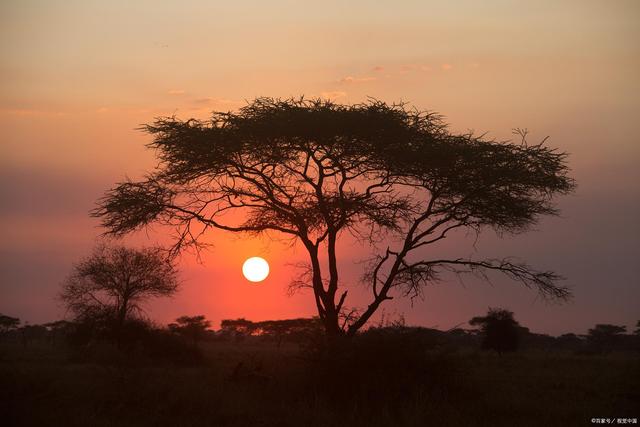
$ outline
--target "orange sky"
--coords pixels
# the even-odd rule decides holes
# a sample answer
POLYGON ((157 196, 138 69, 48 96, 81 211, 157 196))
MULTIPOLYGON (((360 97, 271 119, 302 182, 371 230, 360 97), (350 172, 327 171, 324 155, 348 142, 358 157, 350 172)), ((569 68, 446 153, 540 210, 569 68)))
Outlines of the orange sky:
MULTIPOLYGON (((568 151, 579 186, 577 194, 560 200, 563 217, 544 220, 536 232, 499 241, 486 232, 477 247, 481 255, 519 256, 540 267, 554 269, 568 277, 577 297, 571 305, 549 306, 537 301, 534 294, 497 278, 495 288, 468 279, 463 287, 456 281, 429 289, 425 302, 388 304, 386 313, 405 314, 409 322, 445 328, 461 323, 493 306, 507 306, 530 329, 554 333, 585 330, 596 322, 632 325, 640 316, 633 301, 639 301, 638 270, 640 151, 635 123, 640 114, 640 47, 640 4, 634 1, 442 2, 409 1, 400 3, 346 2, 177 2, 3 1, 0 7, 0 179, 0 253, 0 312, 35 322, 51 320, 63 315, 52 298, 74 262, 92 247, 100 231, 86 214, 103 191, 126 175, 134 179, 154 165, 153 154, 142 147, 149 138, 134 129, 158 115, 205 118, 211 109, 234 110, 256 96, 321 96, 352 104, 370 96, 390 102, 402 100, 444 114, 454 130, 487 132, 499 139, 508 138, 513 127, 529 127, 535 140, 550 134, 549 144, 568 151)), ((152 304, 148 313, 162 323, 183 314, 204 314, 213 319, 244 316, 255 320, 313 314, 311 296, 286 297, 285 288, 293 270, 284 264, 304 257, 303 249, 265 241, 241 239, 221 233, 209 237, 217 245, 200 266, 189 255, 183 258, 184 289, 177 298, 152 304), (262 254, 272 263, 272 276, 260 285, 250 284, 239 275, 243 259, 262 254)), ((348 277, 356 278, 357 262, 367 250, 344 243, 342 260, 348 277)), ((441 249, 466 255, 474 249, 461 235, 441 249)))

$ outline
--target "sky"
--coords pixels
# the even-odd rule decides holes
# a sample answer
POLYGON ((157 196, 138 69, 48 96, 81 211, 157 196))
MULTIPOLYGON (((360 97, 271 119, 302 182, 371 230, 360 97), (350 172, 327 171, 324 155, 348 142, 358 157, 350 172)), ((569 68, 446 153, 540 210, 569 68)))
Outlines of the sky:
MULTIPOLYGON (((633 326, 640 318, 639 241, 640 235, 640 142, 636 126, 640 111, 640 4, 635 1, 456 1, 340 2, 248 1, 226 2, 194 1, 17 1, 1 2, 0 8, 0 312, 35 324, 62 318, 66 313, 54 297, 74 264, 89 253, 103 231, 88 213, 103 192, 125 177, 139 178, 155 165, 154 153, 143 147, 150 139, 137 128, 159 116, 206 118, 211 111, 233 111, 256 97, 322 97, 351 105, 371 97, 388 102, 402 102, 444 115, 453 132, 475 131, 503 141, 510 138, 513 127, 528 128, 533 141, 549 136, 547 144, 570 153, 569 162, 578 185, 576 193, 557 199, 562 216, 543 219, 530 233, 500 237, 488 230, 475 240, 460 234, 437 249, 445 253, 491 257, 515 256, 537 267, 562 273, 575 295, 569 304, 548 304, 520 285, 496 276, 490 285, 471 278, 452 278, 426 289, 424 301, 395 299, 384 307, 387 320, 404 316, 406 323, 447 329, 463 323, 493 306, 513 310, 518 321, 533 331, 557 335, 568 332, 584 333, 597 322, 633 326)), ((175 298, 155 301, 147 306, 147 315, 162 324, 182 315, 204 314, 216 324, 222 319, 242 317, 257 320, 310 316, 315 313, 311 294, 286 295, 287 284, 294 273, 291 263, 304 258, 303 248, 281 242, 216 232, 206 237, 215 246, 199 261, 187 253, 180 259, 182 290, 175 298), (271 263, 271 276, 259 284, 251 284, 241 276, 242 261, 256 254, 264 257, 271 263)), ((340 260, 347 282, 354 282, 368 249, 345 240, 340 245, 340 260)), ((165 232, 155 230, 126 239, 125 244, 142 245, 168 241, 165 232)), ((366 305, 366 292, 349 283, 353 305, 366 305)))

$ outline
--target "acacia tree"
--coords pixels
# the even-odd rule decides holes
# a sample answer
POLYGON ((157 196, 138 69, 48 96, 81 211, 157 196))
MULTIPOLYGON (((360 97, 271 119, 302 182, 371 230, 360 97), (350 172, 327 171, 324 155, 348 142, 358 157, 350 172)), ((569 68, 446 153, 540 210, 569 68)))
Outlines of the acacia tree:
POLYGON ((195 347, 205 337, 207 332, 211 326, 211 321, 207 320, 204 315, 198 315, 196 316, 182 316, 176 319, 175 323, 170 323, 168 326, 169 330, 185 337, 189 339, 195 347))
POLYGON ((75 265, 72 273, 63 284, 59 297, 69 310, 80 320, 105 320, 114 322, 116 334, 120 332, 125 321, 139 313, 143 302, 151 298, 172 295, 178 290, 177 271, 173 262, 158 248, 133 249, 122 246, 113 246, 99 245, 92 254, 75 265))
POLYGON ((318 313, 328 335, 355 334, 393 293, 420 295, 425 285, 438 281, 443 270, 483 274, 492 269, 538 290, 544 297, 568 298, 569 290, 555 283, 559 276, 550 271, 539 271, 509 260, 479 260, 467 258, 426 258, 421 248, 438 243, 454 230, 464 228, 479 231, 487 226, 504 233, 526 231, 540 216, 557 214, 551 197, 570 192, 575 185, 569 177, 565 154, 540 144, 528 145, 523 131, 520 143, 498 142, 469 134, 453 135, 437 114, 406 109, 404 104, 389 105, 375 100, 355 105, 343 105, 321 100, 258 98, 236 112, 215 112, 208 121, 159 118, 142 128, 154 137, 149 147, 156 150, 160 163, 142 182, 122 181, 102 198, 92 215, 99 217, 110 235, 121 235, 157 222, 177 229, 174 251, 202 244, 201 236, 211 229, 250 234, 280 234, 302 243, 309 255, 307 280, 294 282, 312 288, 318 313), (347 292, 340 279, 336 241, 347 232, 370 242, 374 252, 362 279, 371 288, 371 303, 360 312, 346 311, 347 292))

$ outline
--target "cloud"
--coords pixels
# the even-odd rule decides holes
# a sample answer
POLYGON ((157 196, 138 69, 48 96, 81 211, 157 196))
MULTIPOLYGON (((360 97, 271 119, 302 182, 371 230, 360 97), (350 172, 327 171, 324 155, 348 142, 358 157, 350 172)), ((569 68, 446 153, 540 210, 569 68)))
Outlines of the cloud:
POLYGON ((400 73, 403 74, 414 71, 419 71, 426 72, 431 71, 431 66, 424 64, 405 64, 400 67, 400 73))
POLYGON ((212 103, 214 99, 210 97, 204 97, 202 98, 198 98, 193 100, 192 102, 195 104, 208 104, 212 103))
POLYGON ((172 89, 168 91, 167 94, 172 95, 181 95, 185 94, 185 90, 179 89, 172 89))
POLYGON ((444 63, 441 65, 441 69, 445 71, 448 71, 452 69, 453 67, 453 65, 446 63, 444 63))
POLYGON ((212 111, 228 111, 235 110, 245 104, 244 102, 222 98, 208 97, 203 97, 190 100, 190 106, 186 106, 185 112, 186 110, 190 114, 194 114, 197 116, 210 116, 212 111))
POLYGON ((367 76, 359 77, 347 76, 339 80, 340 83, 346 84, 361 83, 366 82, 378 80, 377 79, 376 77, 367 76))
POLYGON ((380 66, 375 66, 373 69, 374 72, 380 72, 384 71, 384 67, 380 66))
POLYGON ((205 97, 193 99, 192 103, 200 105, 209 105, 213 104, 220 105, 238 105, 242 102, 223 98, 205 97))
POLYGON ((321 98, 330 99, 335 99, 342 98, 347 96, 347 93, 343 91, 328 91, 324 92, 321 92, 320 96, 321 98))

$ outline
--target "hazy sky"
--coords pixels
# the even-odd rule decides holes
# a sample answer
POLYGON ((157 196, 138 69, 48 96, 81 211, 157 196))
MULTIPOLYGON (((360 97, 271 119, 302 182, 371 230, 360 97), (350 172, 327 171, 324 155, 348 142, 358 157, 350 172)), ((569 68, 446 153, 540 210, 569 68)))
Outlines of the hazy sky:
MULTIPOLYGON (((640 141, 636 127, 640 112, 640 4, 636 1, 510 1, 406 2, 182 1, 17 1, 0 3, 0 263, 0 312, 34 322, 52 321, 64 314, 53 298, 74 263, 91 249, 101 231, 87 213, 104 191, 126 175, 134 179, 154 165, 153 153, 143 149, 148 137, 135 129, 159 115, 205 118, 211 110, 234 110, 256 96, 288 97, 292 96, 323 97, 346 103, 361 102, 368 96, 391 102, 404 100, 419 108, 442 112, 454 131, 474 130, 501 139, 509 138, 513 127, 527 127, 535 140, 550 135, 548 144, 571 153, 570 163, 579 186, 575 194, 558 200, 563 216, 543 220, 532 233, 499 239, 491 231, 481 235, 476 247, 461 235, 439 248, 445 253, 480 256, 517 256, 542 269, 552 269, 566 276, 576 295, 571 304, 547 305, 521 286, 496 277, 493 286, 468 278, 428 288, 425 301, 394 301, 385 308, 390 316, 404 315, 409 323, 449 328, 495 307, 511 308, 520 322, 535 331, 553 333, 584 332, 596 323, 633 324, 640 318, 640 251, 637 244, 640 237, 640 141)), ((285 263, 304 257, 303 249, 216 233, 208 238, 216 245, 200 265, 189 255, 182 259, 184 288, 176 298, 151 304, 148 315, 163 323, 183 314, 204 314, 214 320, 242 316, 255 320, 313 315, 314 305, 309 294, 288 298, 284 292, 292 270, 285 263), (260 285, 250 284, 240 276, 241 261, 252 255, 263 255, 271 262, 272 275, 260 285)), ((347 278, 356 276, 357 262, 367 249, 343 243, 341 259, 347 278)), ((147 243, 164 238, 152 232, 147 243)), ((358 295, 351 304, 366 302, 358 295)))

